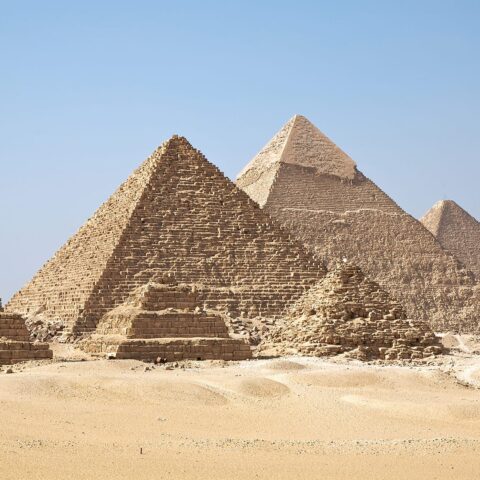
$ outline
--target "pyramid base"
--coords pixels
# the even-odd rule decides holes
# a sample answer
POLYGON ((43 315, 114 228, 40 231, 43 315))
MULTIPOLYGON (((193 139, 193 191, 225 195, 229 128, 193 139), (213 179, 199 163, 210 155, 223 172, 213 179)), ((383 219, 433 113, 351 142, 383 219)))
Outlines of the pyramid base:
POLYGON ((0 365, 9 365, 25 361, 36 360, 52 359, 54 353, 49 348, 48 343, 34 343, 26 341, 19 341, 4 339, 0 339, 0 365))
POLYGON ((359 345, 355 346, 335 345, 321 343, 303 343, 293 345, 289 347, 282 346, 276 349, 281 354, 300 354, 300 355, 321 357, 326 356, 333 356, 345 353, 348 357, 360 360, 418 360, 431 357, 433 355, 438 355, 443 353, 443 349, 440 345, 418 346, 382 346, 384 347, 359 345))
POLYGON ((167 362, 185 360, 243 360, 251 358, 251 350, 248 344, 241 340, 232 338, 205 337, 185 338, 128 339, 126 337, 115 335, 93 335, 79 344, 85 352, 96 355, 111 355, 118 359, 132 359, 144 361, 155 361, 160 358, 167 362))

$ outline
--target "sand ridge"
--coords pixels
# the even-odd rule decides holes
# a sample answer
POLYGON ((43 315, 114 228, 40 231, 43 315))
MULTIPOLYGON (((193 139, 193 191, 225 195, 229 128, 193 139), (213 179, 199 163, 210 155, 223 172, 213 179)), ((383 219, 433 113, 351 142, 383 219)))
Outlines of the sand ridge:
POLYGON ((467 370, 473 375, 480 364, 477 356, 460 353, 419 366, 382 366, 354 361, 295 357, 234 362, 188 362, 170 370, 163 366, 154 367, 134 360, 58 361, 43 364, 16 366, 14 375, 0 374, 0 409, 10 412, 3 420, 0 432, 0 447, 5 454, 0 465, 1 478, 63 479, 68 478, 211 478, 383 478, 384 469, 389 469, 390 478, 416 478, 419 472, 429 472, 433 478, 474 478, 480 471, 480 396, 477 388, 462 386, 461 373, 467 370))

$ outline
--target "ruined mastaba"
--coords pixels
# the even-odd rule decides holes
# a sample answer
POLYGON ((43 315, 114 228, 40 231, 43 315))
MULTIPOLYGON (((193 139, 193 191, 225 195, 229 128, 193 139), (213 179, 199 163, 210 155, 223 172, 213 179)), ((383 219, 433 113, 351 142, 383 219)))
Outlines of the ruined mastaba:
POLYGON ((475 273, 477 279, 480 279, 480 223, 472 216, 455 202, 451 200, 443 200, 436 203, 420 220, 423 224, 436 238, 443 248, 453 253, 458 260, 475 273))
POLYGON ((404 211, 376 185, 358 170, 355 162, 303 116, 295 115, 242 171, 236 182, 249 196, 300 240, 321 260, 332 266, 341 258, 360 266, 369 277, 375 280, 404 305, 410 318, 429 321, 435 328, 468 331, 477 331, 479 327, 480 309, 480 289, 472 272, 459 263, 453 255, 445 250, 422 224, 404 211))
POLYGON ((64 319, 68 331, 75 335, 92 332, 104 314, 123 303, 134 289, 170 274, 180 283, 197 284, 201 306, 216 308, 234 316, 275 318, 310 286, 325 274, 325 268, 251 199, 228 179, 183 137, 174 136, 155 151, 73 236, 7 304, 6 309, 29 315, 41 311, 43 318, 64 319))

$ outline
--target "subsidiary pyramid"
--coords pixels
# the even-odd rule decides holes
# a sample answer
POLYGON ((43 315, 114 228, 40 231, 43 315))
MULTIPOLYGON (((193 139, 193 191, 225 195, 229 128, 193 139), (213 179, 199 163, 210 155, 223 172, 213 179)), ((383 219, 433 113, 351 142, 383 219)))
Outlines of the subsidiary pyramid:
POLYGON ((210 312, 203 310, 198 301, 198 292, 194 286, 181 285, 171 281, 167 283, 149 283, 134 290, 123 304, 113 309, 102 317, 94 334, 79 344, 88 353, 113 355, 119 359, 135 359, 145 361, 156 361, 159 357, 163 361, 194 360, 244 360, 251 357, 250 347, 244 339, 232 336, 223 318, 216 311, 210 312))
POLYGON ((444 200, 436 203, 420 220, 423 224, 436 238, 443 248, 449 251, 468 268, 474 272, 478 279, 480 279, 480 223, 455 202, 451 200, 444 200))
POLYGON ((350 356, 364 360, 377 359, 393 360, 402 359, 419 359, 443 352, 439 342, 427 323, 408 319, 401 305, 391 300, 389 295, 376 283, 368 279, 358 267, 341 263, 336 266, 321 281, 302 296, 283 321, 279 321, 273 328, 263 348, 275 348, 278 353, 290 353, 319 356, 350 352, 350 356))
POLYGON ((217 308, 234 316, 275 318, 308 287, 325 274, 324 267, 228 179, 183 137, 174 136, 157 149, 40 270, 28 284, 12 297, 6 308, 29 315, 41 314, 43 318, 64 320, 67 330, 75 335, 92 332, 104 314, 123 303, 134 289, 170 274, 180 283, 197 284, 201 301, 208 307, 217 308))
POLYGON ((378 187, 358 170, 352 160, 314 127, 306 118, 296 115, 284 127, 245 168, 237 178, 237 185, 301 241, 321 260, 332 266, 340 259, 345 258, 350 262, 360 266, 369 277, 375 280, 405 306, 409 317, 429 321, 434 328, 473 331, 479 330, 480 306, 480 291, 473 273, 462 266, 454 257, 442 247, 420 222, 406 213, 378 187))

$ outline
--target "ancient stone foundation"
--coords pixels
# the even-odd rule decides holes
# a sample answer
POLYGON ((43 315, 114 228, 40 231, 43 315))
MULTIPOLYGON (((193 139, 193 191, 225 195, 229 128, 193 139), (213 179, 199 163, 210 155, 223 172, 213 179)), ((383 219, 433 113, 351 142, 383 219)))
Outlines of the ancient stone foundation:
POLYGON ((225 360, 242 360, 252 357, 249 345, 242 338, 233 338, 223 318, 218 314, 203 310, 199 303, 197 292, 194 287, 171 282, 166 284, 150 283, 136 289, 124 304, 105 314, 99 323, 95 334, 80 343, 82 349, 90 353, 112 355, 119 359, 133 359, 152 361, 159 359, 163 361, 220 359, 225 360))
POLYGON ((7 365, 30 360, 51 359, 53 355, 47 343, 31 342, 29 334, 25 324, 25 321, 21 315, 13 313, 9 313, 0 311, 0 365, 7 365))
POLYGON ((340 263, 323 280, 300 299, 289 314, 288 318, 273 328, 261 348, 265 350, 274 347, 280 353, 301 354, 315 356, 332 355, 349 352, 349 356, 363 360, 376 359, 394 360, 399 359, 419 359, 443 352, 439 341, 426 322, 407 319, 405 312, 399 304, 390 300, 388 295, 378 284, 367 279, 358 267, 340 263))

